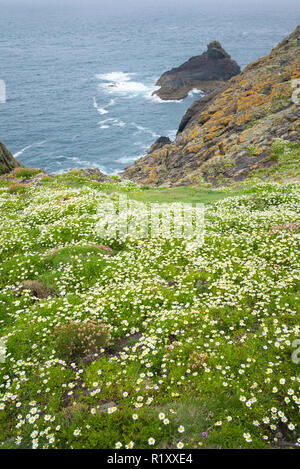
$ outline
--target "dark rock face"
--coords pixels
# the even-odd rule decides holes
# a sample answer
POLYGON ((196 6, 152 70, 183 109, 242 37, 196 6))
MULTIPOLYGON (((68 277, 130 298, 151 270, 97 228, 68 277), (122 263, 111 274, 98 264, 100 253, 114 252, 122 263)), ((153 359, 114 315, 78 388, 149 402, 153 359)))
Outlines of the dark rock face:
POLYGON ((17 167, 22 167, 23 165, 16 160, 13 156, 1 142, 0 143, 0 174, 3 174, 8 173, 17 167))
POLYGON ((207 50, 202 55, 193 57, 180 66, 164 73, 156 83, 161 88, 153 93, 157 95, 164 100, 176 100, 185 98, 192 89, 198 89, 205 92, 209 92, 217 88, 223 82, 240 73, 240 68, 238 65, 222 47, 219 42, 215 41, 208 45, 207 50))
POLYGON ((179 126, 177 134, 181 133, 191 122, 199 116, 200 112, 204 111, 207 106, 211 103, 216 96, 220 90, 219 88, 218 91, 213 91, 209 93, 200 99, 195 101, 188 109, 182 119, 179 126))
POLYGON ((148 153, 152 153, 152 152, 160 149, 164 146, 171 143, 171 140, 167 137, 161 136, 163 137, 159 137, 155 142, 149 149, 147 152, 148 153))
POLYGON ((207 54, 208 58, 213 59, 218 59, 231 58, 229 54, 222 48, 221 44, 217 41, 212 41, 207 47, 207 54))

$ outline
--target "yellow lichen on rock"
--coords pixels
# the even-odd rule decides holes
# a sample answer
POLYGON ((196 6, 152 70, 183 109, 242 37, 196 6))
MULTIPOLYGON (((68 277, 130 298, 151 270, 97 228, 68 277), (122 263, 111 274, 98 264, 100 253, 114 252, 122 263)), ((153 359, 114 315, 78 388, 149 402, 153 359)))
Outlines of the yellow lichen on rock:
POLYGON ((291 141, 299 141, 299 112, 298 105, 293 98, 300 75, 300 25, 296 30, 271 51, 269 55, 258 60, 247 66, 243 72, 232 78, 216 91, 195 102, 187 112, 180 126, 180 130, 174 142, 138 160, 123 172, 127 177, 137 182, 154 184, 190 182, 190 176, 196 171, 208 179, 206 162, 214 158, 226 157, 235 163, 223 172, 226 177, 238 180, 243 178, 264 164, 269 155, 273 139, 280 138, 291 141))

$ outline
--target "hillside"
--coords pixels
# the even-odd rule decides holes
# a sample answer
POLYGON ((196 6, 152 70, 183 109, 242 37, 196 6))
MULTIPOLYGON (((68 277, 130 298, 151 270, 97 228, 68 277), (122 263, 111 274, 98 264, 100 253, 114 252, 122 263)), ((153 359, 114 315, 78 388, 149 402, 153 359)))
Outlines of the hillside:
MULTIPOLYGON (((132 183, 123 181, 91 181, 79 171, 57 176, 50 176, 29 170, 19 170, 0 180, 0 448, 149 448, 293 448, 299 446, 297 376, 299 369, 294 341, 299 337, 299 284, 298 279, 299 189, 296 184, 259 184, 239 191, 182 188, 142 190, 132 183), (120 194, 127 194, 132 204, 131 216, 139 220, 146 206, 132 202, 176 201, 206 203, 204 243, 197 242, 191 251, 186 239, 175 233, 173 225, 158 236, 136 239, 132 234, 125 238, 109 232, 105 238, 97 229, 97 224, 116 206, 120 194)), ((163 210, 176 211, 174 204, 163 210)))
MULTIPOLYGON (((243 72, 232 78, 220 88, 194 103, 183 118, 175 141, 147 154, 124 171, 124 176, 139 183, 150 185, 185 184, 209 182, 216 185, 231 181, 237 181, 251 177, 267 178, 278 163, 277 153, 272 146, 276 138, 290 143, 299 141, 300 132, 299 91, 300 63, 300 25, 294 32, 286 38, 266 56, 247 66, 243 72)), ((280 174, 279 178, 290 179, 296 176, 292 163, 285 174, 280 174)))

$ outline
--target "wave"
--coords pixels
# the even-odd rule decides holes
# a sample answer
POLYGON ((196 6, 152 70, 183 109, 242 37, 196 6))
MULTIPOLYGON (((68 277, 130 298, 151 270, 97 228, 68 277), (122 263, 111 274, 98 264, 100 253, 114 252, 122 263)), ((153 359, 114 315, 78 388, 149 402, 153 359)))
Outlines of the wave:
POLYGON ((111 82, 130 81, 133 74, 132 73, 118 72, 109 72, 111 73, 104 74, 100 74, 96 75, 97 78, 101 80, 111 82))
POLYGON ((204 95, 204 92, 203 91, 196 88, 195 88, 191 90, 188 94, 189 97, 193 97, 193 95, 198 94, 204 95))
POLYGON ((94 107, 98 112, 101 116, 102 115, 106 114, 110 111, 108 111, 104 108, 99 107, 95 97, 94 96, 93 100, 94 107))
POLYGON ((115 105, 116 99, 111 99, 109 103, 104 107, 100 107, 97 102, 96 97, 93 97, 93 103, 94 107, 98 112, 100 115, 104 115, 109 113, 109 111, 105 108, 107 107, 111 107, 115 105))
POLYGON ((123 127, 127 124, 121 120, 120 120, 116 118, 108 118, 98 122, 99 127, 102 129, 106 129, 110 127, 111 126, 107 124, 108 122, 112 124, 110 125, 116 126, 123 127))
MULTIPOLYGON (((153 102, 162 104, 171 103, 180 103, 184 100, 183 99, 165 100, 161 99, 157 94, 153 94, 155 90, 156 91, 159 90, 160 87, 158 86, 154 86, 151 91, 151 92, 145 95, 145 98, 150 100, 153 102)), ((154 81, 157 82, 158 78, 157 76, 154 81)))
POLYGON ((172 142, 176 137, 177 133, 177 129, 176 129, 169 131, 167 134, 167 135, 170 139, 172 142))
POLYGON ((103 124, 111 121, 115 121, 117 119, 112 118, 108 118, 103 120, 102 120, 97 123, 99 124, 103 124))
POLYGON ((30 148, 34 147, 35 146, 40 146, 44 144, 48 140, 43 140, 45 141, 37 142, 36 142, 30 145, 25 146, 24 148, 12 155, 16 158, 18 158, 20 156, 30 148))
MULTIPOLYGON (((134 81, 133 78, 136 74, 134 73, 127 73, 119 71, 120 72, 112 72, 105 74, 100 74, 96 75, 96 78, 103 82, 99 84, 100 89, 105 92, 109 94, 113 94, 132 98, 140 96, 155 103, 165 104, 166 103, 179 103, 183 100, 167 100, 169 101, 162 100, 158 95, 152 94, 160 88, 153 83, 156 83, 157 79, 153 80, 152 84, 147 84, 138 81, 134 81)), ((195 90, 196 93, 199 90, 195 90)))
POLYGON ((126 123, 120 120, 116 119, 114 123, 112 124, 115 126, 123 127, 126 126, 126 123))
POLYGON ((158 134, 157 134, 150 129, 136 124, 136 123, 133 122, 132 125, 136 128, 141 132, 147 133, 151 135, 153 138, 157 138, 161 136, 158 134))
MULTIPOLYGON (((151 93, 147 93, 145 96, 146 99, 150 100, 155 103, 159 103, 162 104, 168 102, 163 100, 157 95, 153 95, 153 92, 157 90, 158 88, 159 87, 155 87, 152 91, 151 93)), ((171 102, 173 101, 168 101, 171 102)))
POLYGON ((17 152, 13 155, 16 159, 17 158, 22 155, 25 151, 33 146, 34 145, 29 145, 25 147, 24 148, 17 152))
POLYGON ((123 164, 131 163, 144 156, 146 155, 142 154, 141 155, 133 156, 123 156, 115 161, 123 164))
POLYGON ((131 78, 135 75, 134 73, 116 72, 111 72, 111 73, 95 75, 102 83, 99 84, 100 88, 109 94, 113 94, 123 96, 131 97, 142 96, 147 98, 151 98, 152 93, 158 88, 152 85, 150 86, 138 81, 135 81, 131 78))
POLYGON ((78 157, 72 157, 61 155, 59 155, 60 157, 65 159, 65 162, 70 162, 70 163, 66 168, 65 166, 62 170, 56 171, 55 170, 54 174, 61 174, 71 169, 74 169, 74 164, 77 169, 85 169, 87 168, 98 169, 105 174, 110 174, 112 170, 109 169, 104 166, 98 164, 97 162, 88 160, 84 160, 78 157))

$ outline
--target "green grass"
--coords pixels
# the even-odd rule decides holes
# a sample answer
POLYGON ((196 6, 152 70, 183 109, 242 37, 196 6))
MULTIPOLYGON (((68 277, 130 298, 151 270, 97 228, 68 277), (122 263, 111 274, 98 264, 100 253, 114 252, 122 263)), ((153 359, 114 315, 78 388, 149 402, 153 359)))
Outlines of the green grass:
POLYGON ((170 204, 174 202, 191 203, 195 204, 197 203, 210 204, 228 197, 232 197, 240 194, 242 191, 230 191, 209 189, 205 189, 195 186, 187 186, 185 187, 163 188, 145 188, 139 193, 132 195, 134 199, 142 202, 161 203, 168 203, 170 204))
MULTIPOLYGON (((278 432, 282 433, 281 444, 292 447, 299 442, 298 413, 300 403, 297 387, 299 364, 292 360, 295 341, 299 336, 299 224, 299 187, 295 184, 251 183, 237 191, 230 189, 213 190, 199 187, 181 187, 169 189, 140 189, 132 183, 93 184, 76 175, 46 178, 39 187, 29 185, 25 193, 10 193, 5 185, 0 192, 0 338, 6 345, 6 360, 0 364, 0 448, 114 448, 118 446, 140 448, 223 448, 270 448, 279 446, 278 432), (204 243, 197 238, 191 250, 186 238, 175 236, 173 225, 155 238, 119 237, 110 233, 105 237, 95 228, 104 215, 110 212, 121 191, 142 202, 206 203, 204 243), (81 340, 91 324, 107 328, 110 344, 91 354, 82 353, 81 340), (76 343, 80 353, 66 357, 66 344, 76 343), (67 324, 68 336, 58 341, 54 332, 67 324), (152 437, 156 443, 149 445, 152 437)), ((138 224, 143 215, 140 204, 135 204, 131 215, 138 224)), ((280 146, 273 149, 275 158, 290 157, 280 146)))
POLYGON ((19 167, 15 169, 15 173, 17 177, 26 179, 29 178, 36 176, 38 174, 43 172, 42 170, 33 168, 32 169, 28 168, 25 168, 19 167))
POLYGON ((293 143, 278 139, 273 143, 269 157, 265 160, 273 163, 270 167, 264 168, 258 168, 253 174, 253 176, 266 180, 278 181, 299 180, 300 178, 300 142, 293 143))

